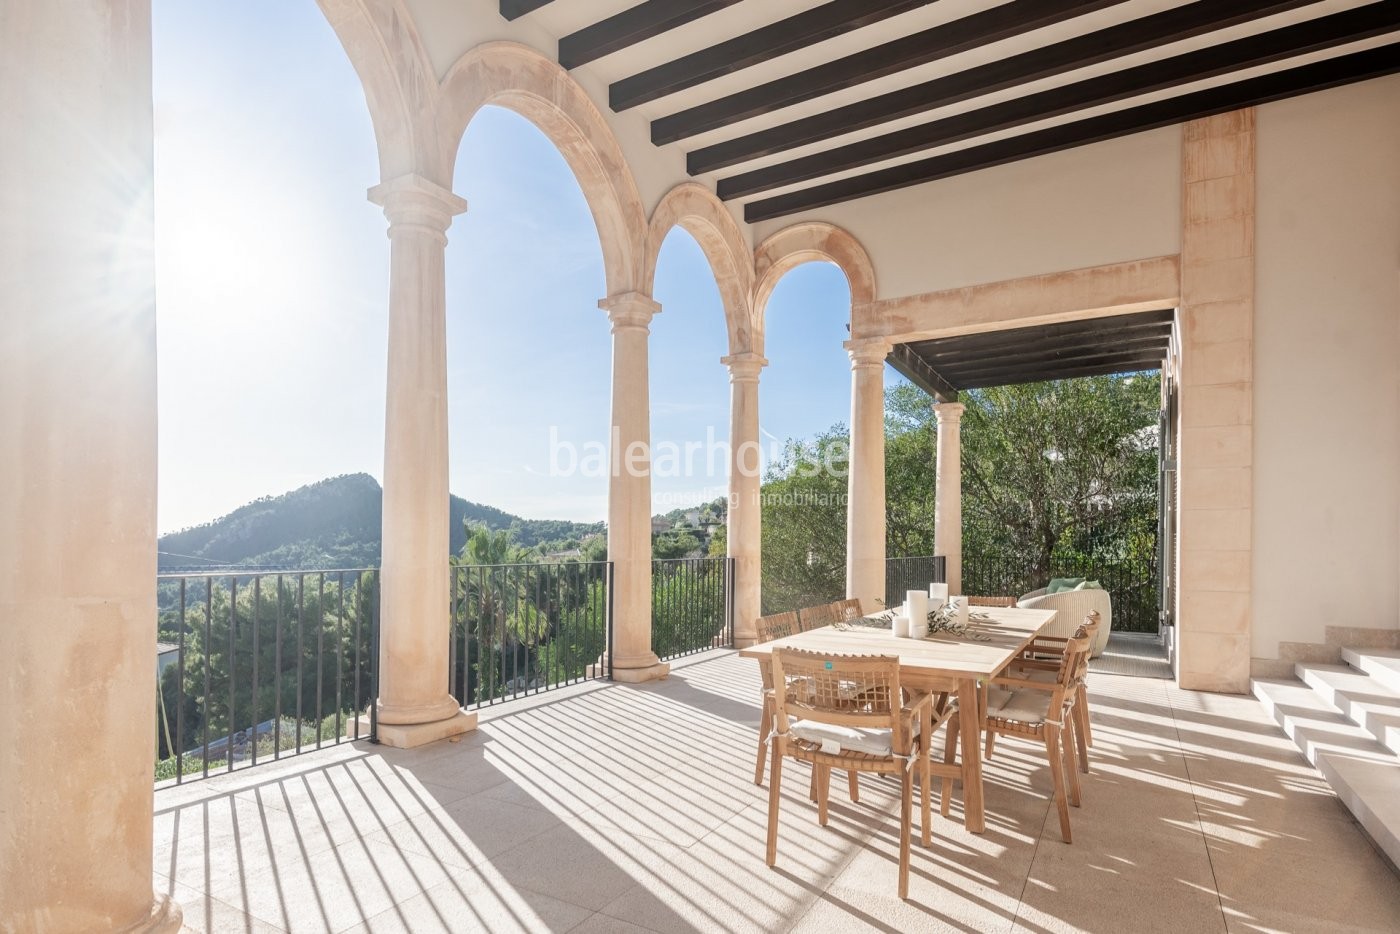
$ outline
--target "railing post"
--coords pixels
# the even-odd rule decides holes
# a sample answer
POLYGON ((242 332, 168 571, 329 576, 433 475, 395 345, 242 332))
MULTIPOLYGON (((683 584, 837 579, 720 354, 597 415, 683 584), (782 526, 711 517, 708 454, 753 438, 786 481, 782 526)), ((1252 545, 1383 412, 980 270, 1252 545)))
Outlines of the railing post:
POLYGON ((371 685, 369 711, 369 741, 373 744, 379 744, 378 731, 378 707, 377 700, 379 692, 380 622, 380 596, 379 592, 380 572, 377 568, 373 573, 370 628, 371 648, 369 662, 371 669, 371 685))
POLYGON ((606 565, 606 612, 605 616, 606 634, 606 676, 609 681, 613 680, 614 629, 613 624, 614 598, 614 562, 609 560, 606 565))
POLYGON ((736 571, 734 558, 730 557, 726 559, 726 614, 729 631, 729 648, 737 648, 735 609, 736 605, 736 596, 734 590, 735 575, 736 571))

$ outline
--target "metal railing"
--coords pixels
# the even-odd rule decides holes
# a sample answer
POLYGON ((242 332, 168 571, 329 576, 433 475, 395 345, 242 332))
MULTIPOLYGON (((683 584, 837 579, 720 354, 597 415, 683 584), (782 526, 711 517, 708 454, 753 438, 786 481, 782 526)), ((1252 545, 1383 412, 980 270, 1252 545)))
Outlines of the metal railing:
POLYGON ((457 565, 452 568, 452 621, 449 656, 450 690, 464 708, 489 705, 593 678, 611 678, 612 562, 601 561, 546 564, 457 565))
POLYGON ((231 771, 349 739, 373 739, 374 723, 362 724, 357 715, 377 693, 378 609, 378 570, 371 569, 300 572, 158 575, 157 740, 156 780, 182 781, 220 771, 231 771))
POLYGON ((1114 631, 1157 633, 1159 626, 1159 597, 1160 585, 1155 559, 1120 560, 1094 559, 1076 556, 1054 557, 1048 574, 1028 571, 1026 562, 1018 555, 991 552, 987 553, 964 553, 962 560, 963 591, 974 594, 1018 596, 1045 586, 1050 577, 1080 577, 1098 581, 1110 594, 1112 602, 1112 627, 1114 631))
MULTIPOLYGON (((946 559, 942 556, 916 556, 910 557, 886 558, 885 607, 896 607, 904 603, 908 590, 925 590, 930 583, 941 583, 946 581, 946 559)), ((864 608, 866 612, 874 612, 876 608, 864 608)))
POLYGON ((701 558, 657 559, 652 562, 652 647, 658 658, 667 659, 723 646, 733 646, 733 559, 726 557, 705 557, 701 558))

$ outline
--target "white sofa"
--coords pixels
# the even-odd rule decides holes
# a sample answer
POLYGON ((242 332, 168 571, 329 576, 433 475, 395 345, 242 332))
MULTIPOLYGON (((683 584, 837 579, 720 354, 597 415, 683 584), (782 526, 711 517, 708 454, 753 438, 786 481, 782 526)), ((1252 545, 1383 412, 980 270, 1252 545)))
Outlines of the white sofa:
POLYGON ((1044 631, 1045 635, 1067 637, 1072 636, 1089 612, 1096 610, 1100 615, 1101 623, 1091 649, 1091 657, 1099 657, 1106 647, 1111 627, 1111 599, 1108 591, 1100 589, 1071 590, 1048 595, 1043 588, 1023 595, 1018 601, 1017 606, 1027 608, 1054 609, 1059 611, 1055 621, 1044 631))

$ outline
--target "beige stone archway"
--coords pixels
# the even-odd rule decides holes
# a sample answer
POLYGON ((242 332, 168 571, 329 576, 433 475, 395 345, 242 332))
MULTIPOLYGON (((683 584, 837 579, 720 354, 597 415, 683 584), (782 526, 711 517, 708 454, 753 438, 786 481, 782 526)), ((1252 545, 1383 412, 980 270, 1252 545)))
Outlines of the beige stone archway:
POLYGON ((805 222, 782 229, 764 240, 755 251, 755 287, 754 298, 755 350, 761 353, 764 343, 766 306, 776 285, 788 271, 806 262, 831 262, 841 268, 848 282, 853 310, 875 302, 878 295, 874 267, 865 248, 847 230, 825 222, 805 222))
POLYGON ((601 112, 575 80, 557 63, 529 46, 497 40, 474 47, 455 62, 439 84, 435 116, 438 159, 447 169, 447 189, 460 142, 470 121, 482 106, 493 104, 511 109, 536 125, 557 146, 578 182, 594 219, 603 256, 607 294, 598 304, 609 314, 613 338, 611 432, 618 452, 629 452, 625 469, 616 459, 609 472, 608 517, 608 555, 613 564, 613 616, 610 671, 615 680, 642 681, 664 676, 670 670, 651 651, 651 491, 649 457, 648 341, 650 318, 659 310, 642 280, 647 234, 646 216, 637 187, 618 143, 601 112), (635 449, 647 452, 643 460, 630 455, 635 449))
MULTIPOLYGON (((847 559, 847 596, 859 598, 868 612, 884 599, 885 559, 885 505, 883 407, 883 372, 889 344, 878 341, 847 341, 852 363, 851 453, 848 484, 847 559)), ((755 252, 755 287, 754 310, 756 351, 761 354, 766 337, 766 307, 776 285, 787 272, 805 262, 824 261, 836 264, 846 276, 851 298, 852 320, 878 298, 874 267, 866 250, 848 231, 826 222, 806 222, 784 228, 763 241, 755 252)))
POLYGON ((595 221, 603 254, 608 295, 650 294, 642 285, 647 223, 639 192, 622 152, 603 116, 583 89, 558 64, 532 48, 512 41, 487 42, 468 51, 450 68, 439 86, 436 107, 438 158, 448 172, 444 186, 451 188, 451 174, 460 142, 468 124, 481 107, 492 104, 509 108, 534 123, 556 146, 572 170, 595 221))
POLYGON ((761 613, 761 582, 760 547, 761 526, 758 391, 759 374, 766 361, 753 350, 753 257, 736 222, 714 193, 698 183, 686 182, 671 189, 653 211, 647 239, 644 286, 649 293, 653 286, 658 256, 665 237, 678 225, 693 235, 708 258, 721 294, 727 326, 729 353, 722 361, 730 370, 731 405, 727 531, 727 555, 734 561, 734 586, 735 640, 741 645, 751 644, 756 638, 755 621, 761 613))
POLYGON ((364 90, 377 143, 381 180, 386 181, 411 174, 422 176, 446 188, 451 175, 444 175, 435 138, 434 116, 439 87, 412 18, 399 2, 385 3, 366 0, 316 0, 338 38, 358 76, 364 90))
POLYGON ((720 292, 725 314, 730 355, 752 351, 752 302, 754 275, 752 256, 738 224, 713 192, 699 183, 685 182, 669 190, 652 213, 648 230, 641 291, 652 294, 659 253, 666 237, 673 228, 679 226, 695 237, 709 262, 720 292))

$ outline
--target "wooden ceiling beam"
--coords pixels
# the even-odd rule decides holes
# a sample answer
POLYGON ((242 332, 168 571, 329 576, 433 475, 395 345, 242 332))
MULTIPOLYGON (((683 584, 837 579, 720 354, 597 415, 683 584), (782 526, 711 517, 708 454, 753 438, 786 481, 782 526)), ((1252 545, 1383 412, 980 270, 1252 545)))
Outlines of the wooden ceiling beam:
POLYGON ((1126 0, 1014 0, 1008 3, 946 23, 789 75, 657 119, 651 123, 652 143, 663 145, 825 95, 1117 4, 1126 0))
POLYGON ((552 0, 500 0, 499 9, 503 18, 511 21, 528 14, 552 2, 552 0))
POLYGON ((717 191, 722 199, 746 197, 897 157, 1046 119, 1255 67, 1377 36, 1400 28, 1400 2, 1381 2, 1056 88, 746 172, 718 180, 717 191))
POLYGON ((671 30, 735 4, 742 0, 647 0, 637 5, 559 39, 557 60, 564 69, 573 69, 671 30))
MULTIPOLYGON (((910 116, 980 96, 1198 36, 1305 5, 1315 0, 1200 0, 1006 58, 865 99, 696 150, 687 155, 687 170, 694 176, 910 116)), ((653 123, 653 142, 656 138, 658 121, 653 123)))
POLYGON ((910 381, 939 402, 956 402, 958 398, 958 390, 954 387, 924 360, 912 352, 909 345, 896 345, 887 358, 887 362, 910 381))
POLYGON ((1138 312, 1072 321, 988 331, 916 342, 911 345, 915 351, 923 355, 930 353, 940 354, 945 351, 960 353, 1019 346, 1030 341, 1048 341, 1064 338, 1092 337, 1108 331, 1117 332, 1131 329, 1169 327, 1176 317, 1173 308, 1153 311, 1138 312))
POLYGON ((935 0, 833 0, 824 4, 614 82, 609 86, 609 103, 612 110, 620 112, 658 99, 929 4, 935 0))
POLYGON ((1107 361, 1091 365, 1035 371, 1022 371, 1007 375, 974 380, 963 386, 964 390, 989 388, 1055 380, 1156 370, 1160 369, 1163 361, 1159 358, 1125 358, 1120 361, 1107 361))
POLYGON ((1129 355, 1164 359, 1170 348, 1170 338, 1122 343, 1112 342, 1055 351, 1027 351, 1022 354, 966 360, 958 364, 946 363, 936 364, 937 370, 951 385, 962 385, 972 380, 1008 372, 1095 363, 1107 356, 1129 355))
POLYGON ((1400 72, 1400 44, 1391 44, 1213 88, 1073 122, 764 199, 745 205, 745 221, 753 223, 1076 147, 1400 72))
POLYGON ((967 361, 1021 354, 1030 351, 1047 352, 1074 351, 1083 347, 1129 343, 1169 341, 1171 332, 1171 325, 1144 325, 1139 327, 1114 329, 1101 332, 1055 336, 1028 336, 1024 341, 980 347, 947 347, 936 341, 912 345, 913 351, 936 368, 961 365, 967 361))

